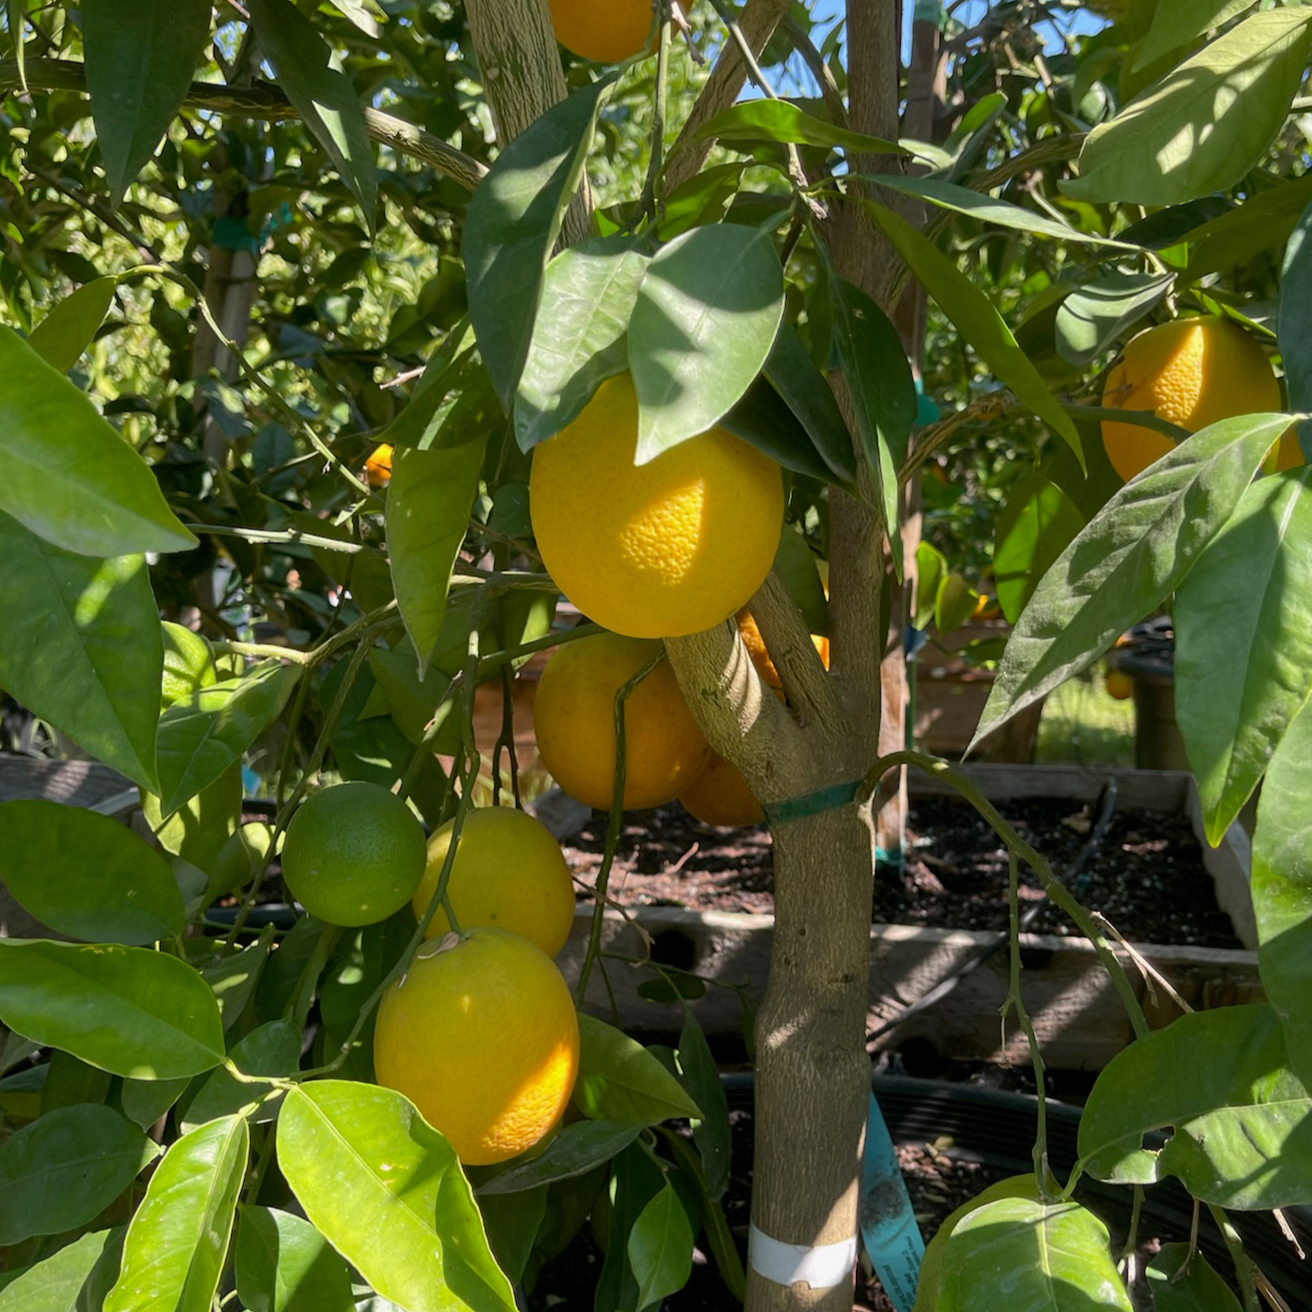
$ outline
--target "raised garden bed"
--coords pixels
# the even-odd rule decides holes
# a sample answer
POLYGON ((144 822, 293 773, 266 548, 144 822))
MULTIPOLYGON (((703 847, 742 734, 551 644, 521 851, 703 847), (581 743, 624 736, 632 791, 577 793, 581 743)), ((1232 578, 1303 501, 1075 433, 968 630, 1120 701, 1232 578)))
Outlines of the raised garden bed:
MULTIPOLYGON (((1101 882, 1084 899, 1093 910, 1103 909, 1191 1006, 1204 1007, 1245 1003, 1261 997, 1247 884, 1249 861, 1248 836, 1236 827, 1218 850, 1187 840, 1200 832, 1191 779, 1182 773, 981 765, 969 772, 1009 819, 1018 820, 1046 797, 1070 848, 1079 848, 1109 779, 1118 787, 1116 814, 1092 869, 1101 882), (1112 897, 1118 865, 1131 884, 1142 883, 1164 833, 1176 836, 1175 883, 1149 892, 1168 911, 1153 930, 1169 928, 1170 908, 1187 902, 1212 908, 1190 927, 1199 942, 1159 943, 1139 932, 1139 917, 1112 897), (1226 922, 1217 908, 1235 925, 1232 946, 1226 946, 1226 922)), ((637 818, 622 843, 610 891, 626 908, 605 914, 605 950, 641 959, 648 933, 653 960, 740 988, 757 1003, 764 993, 773 926, 768 836, 762 831, 722 831, 689 823, 670 812, 637 818)), ((912 923, 872 923, 870 1031, 882 1031, 871 1049, 915 1043, 960 1060, 1027 1061, 1026 1042, 1016 1034, 1001 1042, 998 1013, 1007 991, 1008 953, 996 950, 941 1001, 892 1024, 946 977, 995 946, 1006 917, 986 922, 971 899, 941 883, 954 877, 941 863, 936 873, 920 848, 904 879, 888 869, 880 873, 881 890, 901 884, 900 910, 912 923), (929 906, 969 910, 968 927, 923 923, 929 906), (913 888, 930 871, 940 889, 913 888)), ((1130 1025, 1092 946, 1052 920, 1022 938, 1025 997, 1049 1064, 1071 1070, 1098 1070, 1133 1037, 1130 1025)), ((638 992, 654 974, 610 960, 605 973, 625 1025, 657 1034, 678 1027, 680 1011, 638 992)), ((692 1005, 707 1033, 724 1038, 741 1036, 745 1017, 739 992, 714 985, 692 1005)), ((1149 987, 1127 952, 1121 953, 1152 1022, 1164 1024, 1179 1012, 1161 987, 1149 987)), ((952 793, 946 784, 912 775, 913 830, 923 807, 941 810, 952 793)), ((560 960, 567 975, 576 974, 586 943, 592 908, 581 904, 574 933, 560 960)), ((599 824, 566 843, 578 874, 594 863, 599 824)), ((601 1016, 613 1012, 605 981, 598 972, 590 983, 587 1005, 601 1016)), ((1070 851, 1052 851, 1037 832, 1033 838, 1060 875, 1070 851)), ((951 803, 959 827, 975 823, 963 803, 951 803)))

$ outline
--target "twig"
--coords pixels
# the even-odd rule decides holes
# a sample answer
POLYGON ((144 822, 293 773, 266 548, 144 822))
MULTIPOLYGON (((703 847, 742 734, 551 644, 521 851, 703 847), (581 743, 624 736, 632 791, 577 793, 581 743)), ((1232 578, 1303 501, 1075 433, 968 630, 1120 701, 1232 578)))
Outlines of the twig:
POLYGON ((1101 912, 1094 911, 1092 917, 1108 934, 1118 942, 1144 974, 1147 987, 1152 990, 1154 983, 1160 985, 1164 991, 1185 1014, 1191 1013, 1195 1010, 1179 993, 1167 978, 1122 935, 1101 912))
POLYGON ((659 24, 659 37, 651 135, 650 159, 641 199, 641 211, 650 222, 655 222, 657 215, 656 187, 664 164, 664 138, 666 126, 668 94, 668 73, 671 39, 671 18, 672 0, 655 0, 656 19, 659 24))
POLYGON ((1235 1269, 1245 1312, 1261 1312, 1255 1276, 1257 1268, 1246 1252, 1241 1238, 1224 1210, 1218 1206, 1209 1204, 1209 1209, 1225 1243, 1235 1269))

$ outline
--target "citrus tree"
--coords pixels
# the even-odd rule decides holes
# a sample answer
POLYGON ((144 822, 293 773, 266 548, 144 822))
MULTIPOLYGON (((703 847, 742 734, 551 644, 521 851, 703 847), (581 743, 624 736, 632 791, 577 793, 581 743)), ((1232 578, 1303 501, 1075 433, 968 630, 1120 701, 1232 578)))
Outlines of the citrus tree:
MULTIPOLYGON (((907 765, 943 773, 977 804, 1097 948, 1140 1036, 1094 1086, 1073 1178, 1053 1178, 1041 1129, 1032 1173, 962 1209, 925 1255, 920 1308, 1131 1306, 1104 1226, 1071 1197, 1081 1173, 1137 1189, 1174 1175, 1218 1218, 1246 1309, 1264 1286, 1226 1214, 1309 1202, 1306 789, 1309 690, 1307 438, 1305 146, 1299 126, 1312 8, 1237 3, 1008 4, 963 23, 918 5, 916 33, 949 58, 937 141, 902 140, 899 6, 852 2, 834 39, 783 0, 691 7, 504 0, 140 5, 11 3, 0 280, 11 327, 0 330, 0 686, 57 734, 136 783, 158 847, 101 814, 28 801, 0 805, 0 869, 11 896, 58 937, 0 941, 5 1115, 24 1123, 0 1147, 1 1309, 507 1309, 590 1217, 604 1245, 597 1309, 654 1308, 686 1281, 699 1230, 731 1290, 753 1310, 850 1307, 868 1107, 869 924, 878 790, 907 765), (1253 879, 1269 1004, 1190 1015, 1153 1034, 1108 934, 950 766, 882 742, 886 659, 908 616, 907 490, 931 464, 1002 504, 994 566, 1013 630, 980 732, 996 727, 1102 656, 1126 628, 1166 604, 1175 613, 1179 712, 1210 836, 1217 840, 1262 782, 1253 879), (577 1007, 552 959, 568 930, 570 891, 558 850, 535 820, 475 810, 486 762, 473 726, 477 689, 554 645, 537 732, 553 774, 585 801, 621 810, 686 795, 714 764, 770 823, 777 917, 769 987, 755 1025, 757 1116, 751 1238, 745 1268, 724 1218, 729 1119, 709 1048, 685 1002, 708 982, 642 962, 684 1018, 677 1052, 646 1049, 577 1007), (914 279, 932 300, 923 374, 947 416, 922 428, 899 306, 914 279), (302 914, 280 925, 259 911, 266 867, 276 854, 302 914), (242 820, 243 768, 256 763, 276 809, 271 826, 242 820), (804 64, 820 96, 784 101, 770 76, 804 64), (589 621, 562 634, 550 626, 562 590, 589 621)), ((1171 1250, 1157 1266, 1159 1307, 1235 1306, 1200 1255, 1171 1250)), ((510 723, 491 752, 490 800, 520 800, 510 723)), ((603 973, 604 876, 576 992, 603 973)), ((1007 1012, 1029 1032, 1016 953, 1007 1012)))

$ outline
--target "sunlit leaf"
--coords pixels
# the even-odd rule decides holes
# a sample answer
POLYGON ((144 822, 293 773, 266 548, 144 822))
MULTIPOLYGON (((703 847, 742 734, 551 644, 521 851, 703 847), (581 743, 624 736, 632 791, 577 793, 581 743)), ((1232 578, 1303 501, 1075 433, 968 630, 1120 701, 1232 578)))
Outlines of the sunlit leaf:
POLYGON ((238 1294, 247 1312, 356 1312, 348 1268, 314 1226, 299 1216, 274 1209, 241 1205, 235 1250, 235 1275, 238 1294))
POLYGON ((590 1119, 646 1125, 674 1117, 703 1118, 703 1113, 655 1056, 620 1031, 582 1012, 579 1017, 581 1041, 580 1070, 573 1096, 574 1105, 590 1119))

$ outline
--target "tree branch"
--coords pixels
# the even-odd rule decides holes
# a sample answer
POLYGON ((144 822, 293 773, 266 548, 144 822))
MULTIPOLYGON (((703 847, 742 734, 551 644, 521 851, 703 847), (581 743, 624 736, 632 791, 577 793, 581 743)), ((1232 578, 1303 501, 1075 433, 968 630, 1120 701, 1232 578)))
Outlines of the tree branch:
MULTIPOLYGON (((366 106, 363 111, 369 138, 432 167, 472 192, 488 171, 487 166, 431 134, 391 114, 366 106)), ((182 107, 245 118, 271 121, 300 118, 296 109, 277 87, 260 81, 250 87, 217 86, 193 81, 182 107)), ((76 61, 34 60, 25 65, 27 89, 34 92, 64 90, 87 94, 85 67, 76 61)), ((4 61, 0 63, 0 96, 23 89, 15 61, 4 61)))
POLYGON ((753 597, 749 607, 778 671, 791 709, 804 729, 814 725, 825 738, 843 738, 843 719, 840 703, 813 642, 804 616, 777 570, 772 569, 765 582, 753 597))

